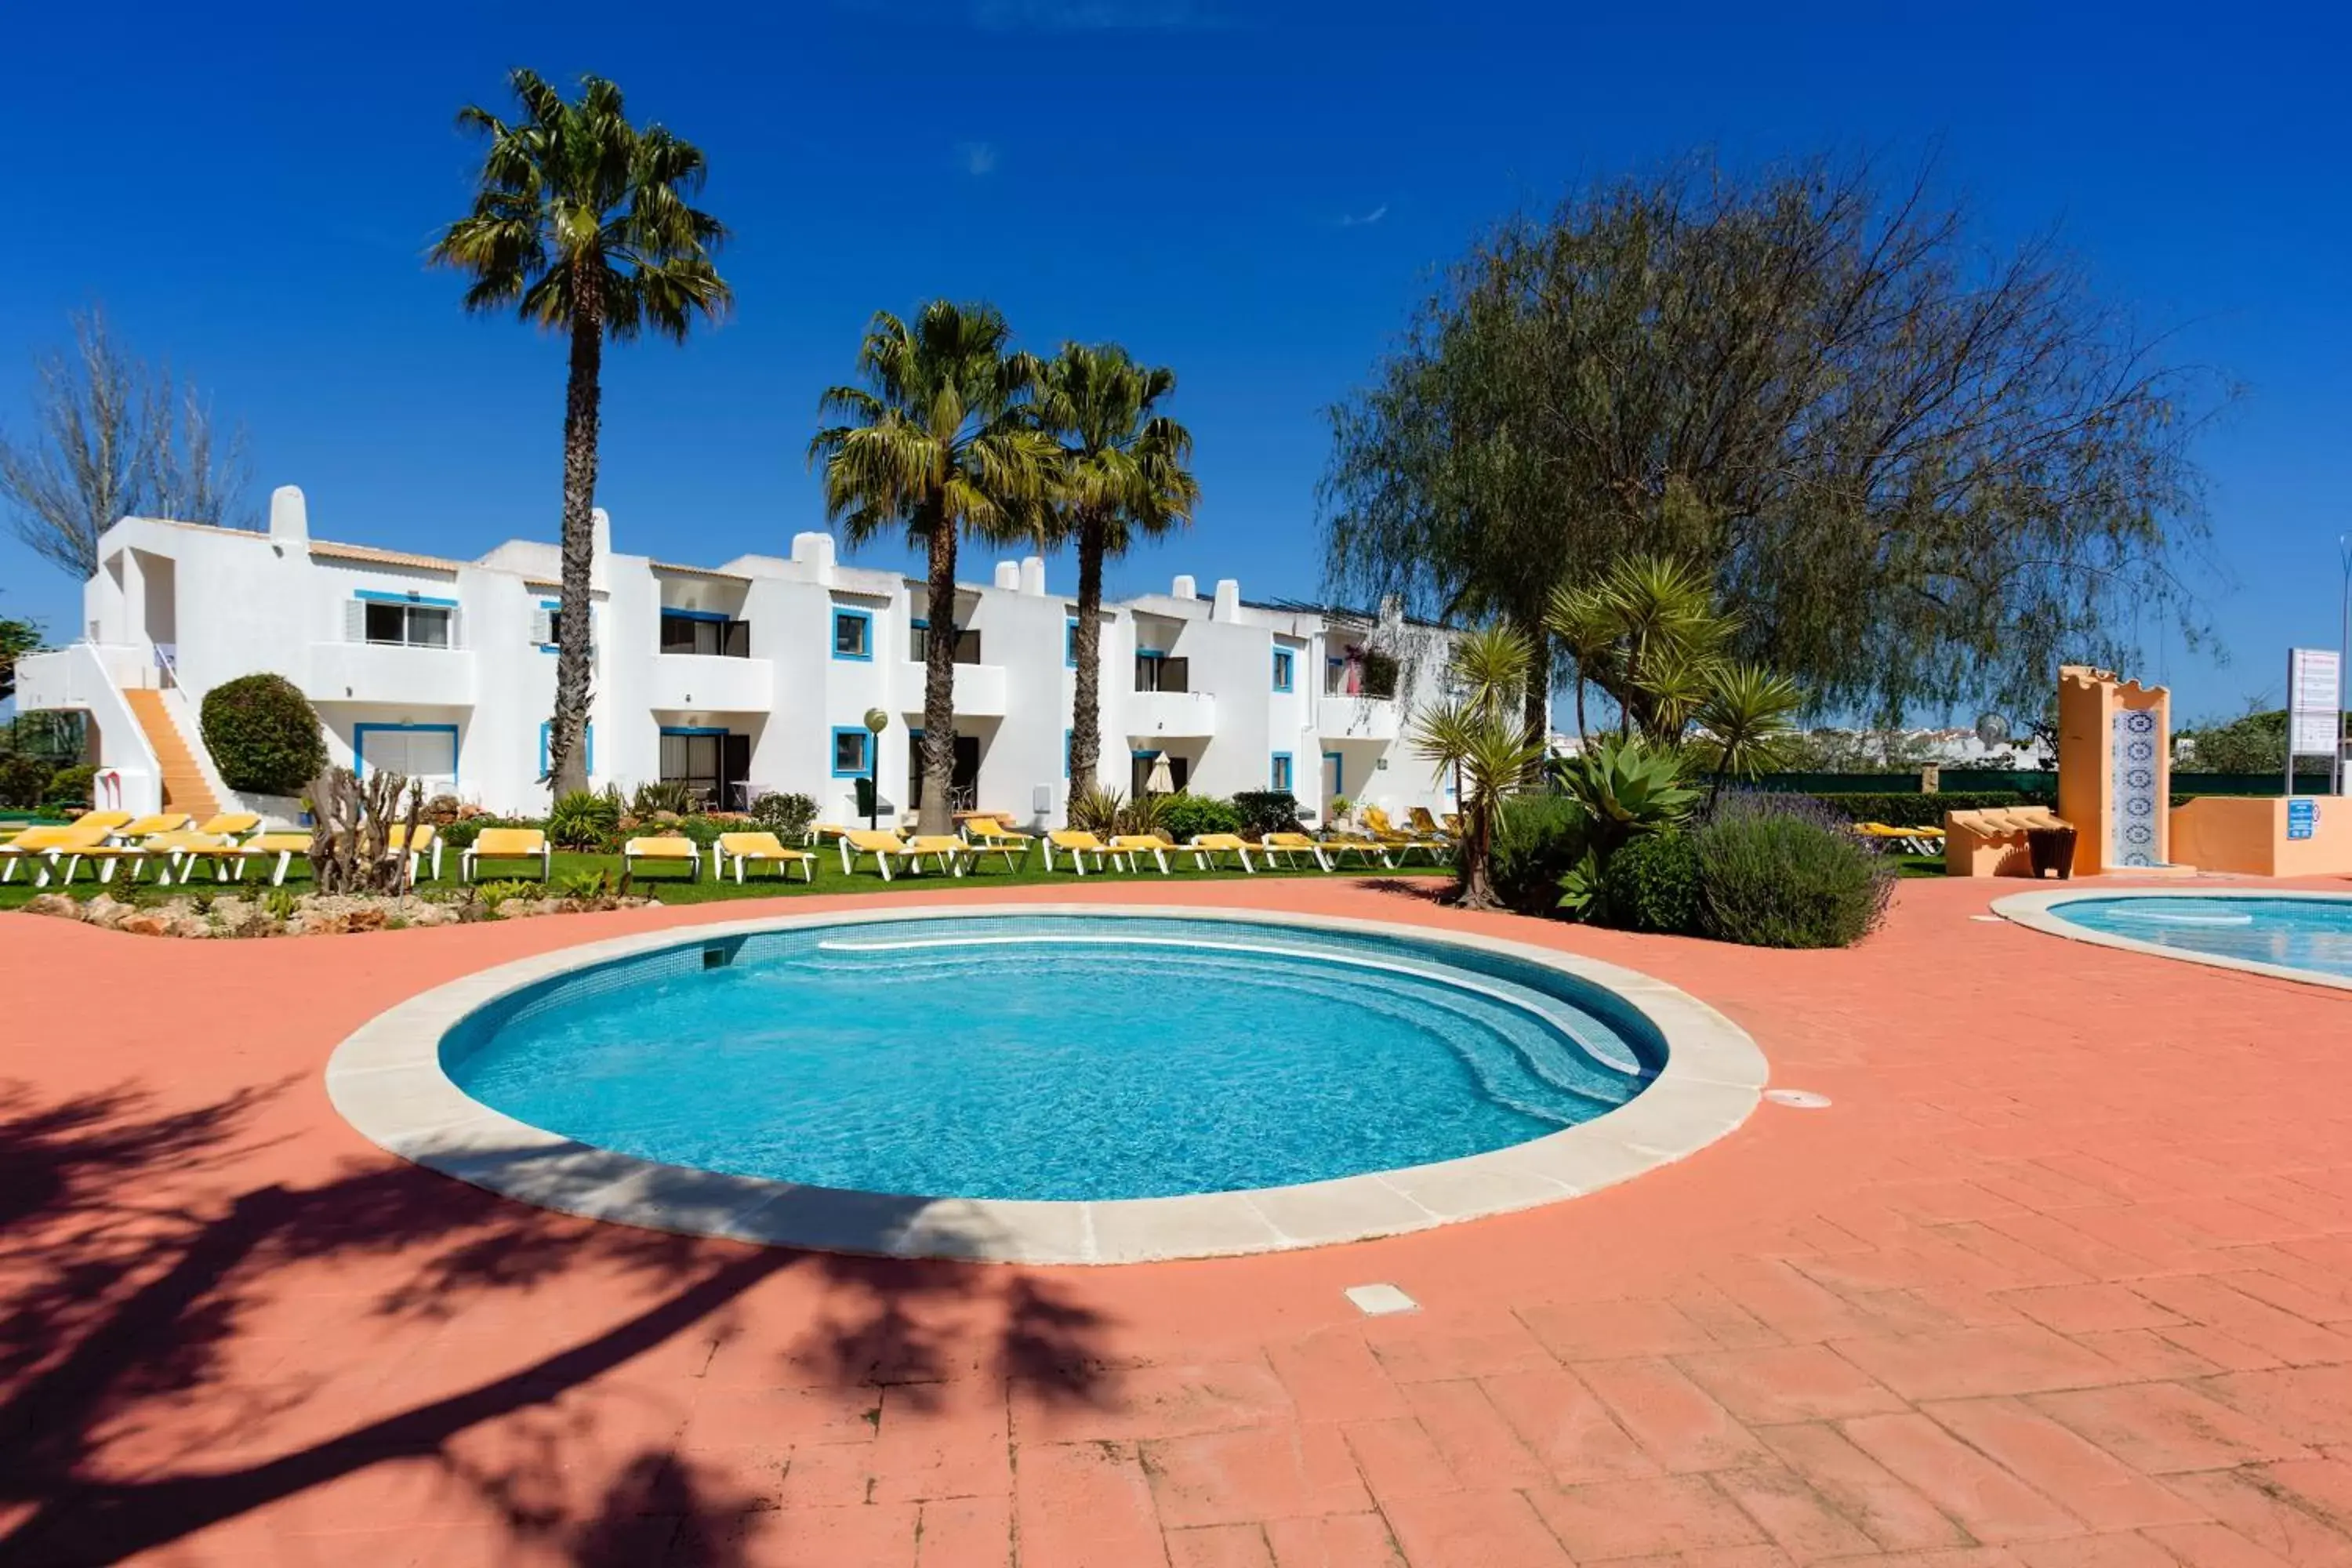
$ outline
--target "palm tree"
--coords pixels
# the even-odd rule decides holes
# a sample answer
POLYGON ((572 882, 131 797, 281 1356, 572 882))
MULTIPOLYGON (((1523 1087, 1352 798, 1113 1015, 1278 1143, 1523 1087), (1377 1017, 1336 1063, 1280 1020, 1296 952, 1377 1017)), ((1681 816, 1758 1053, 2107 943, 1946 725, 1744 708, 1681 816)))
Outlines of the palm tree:
POLYGON ((1526 721, 1521 699, 1535 659, 1529 641, 1507 626, 1494 626, 1465 634, 1454 646, 1451 676, 1459 694, 1416 715, 1409 737, 1416 753, 1441 773, 1451 770, 1455 777, 1462 826, 1457 855, 1456 903, 1471 910, 1497 908, 1492 883, 1490 850, 1504 799, 1542 759, 1545 751, 1539 730, 1526 721))
POLYGON ((812 465, 822 458, 828 519, 844 520, 846 541, 856 546, 895 523, 928 554, 928 620, 919 826, 929 834, 951 830, 949 788, 952 772, 955 575, 959 541, 967 531, 980 541, 1040 540, 1055 483, 1056 445, 1032 424, 1026 403, 1040 371, 1032 356, 1006 353, 1010 328, 994 306, 935 300, 923 306, 911 327, 886 310, 874 316, 859 356, 862 386, 835 386, 823 395, 820 413, 845 421, 820 429, 809 446, 812 465))
POLYGON ((1695 711, 1695 721, 1703 733, 1699 745, 1702 756, 1713 763, 1712 797, 1728 774, 1751 779, 1762 773, 1784 766, 1797 734, 1795 717, 1804 705, 1804 694, 1795 682, 1755 665, 1727 666, 1717 675, 1706 696, 1695 711))
POLYGON ((1088 346, 1070 342, 1045 366, 1033 406, 1034 421, 1060 443, 1054 534, 1076 545, 1079 591, 1073 646, 1076 677, 1069 766, 1073 790, 1096 780, 1100 749, 1098 667, 1103 566, 1107 557, 1124 554, 1138 537, 1158 537, 1189 522, 1200 491, 1188 468, 1193 441, 1185 426, 1155 411, 1160 401, 1173 393, 1177 379, 1169 368, 1140 366, 1118 345, 1088 346))
POLYGON ((583 731, 590 703, 593 511, 597 472, 601 360, 604 340, 628 341, 649 330, 681 342, 697 317, 718 319, 732 300, 711 258, 728 235, 722 224, 688 203, 706 177, 703 153, 656 123, 637 129, 626 120, 620 89, 606 79, 583 75, 575 102, 530 70, 516 68, 508 79, 523 116, 512 124, 478 105, 459 111, 459 127, 481 132, 488 142, 471 211, 448 227, 430 251, 431 261, 472 274, 463 302, 472 311, 515 308, 526 321, 569 333, 556 698, 548 742, 549 779, 554 798, 587 787, 583 731))

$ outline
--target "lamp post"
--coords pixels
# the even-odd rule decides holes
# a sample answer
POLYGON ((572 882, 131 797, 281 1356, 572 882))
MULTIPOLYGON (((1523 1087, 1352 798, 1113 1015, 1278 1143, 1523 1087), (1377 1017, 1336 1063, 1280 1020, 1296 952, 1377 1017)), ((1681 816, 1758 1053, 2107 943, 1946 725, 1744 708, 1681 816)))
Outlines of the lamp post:
POLYGON ((869 744, 869 831, 877 829, 878 819, 878 789, 879 738, 888 726, 889 717, 886 710, 877 708, 868 710, 863 720, 872 738, 869 744))

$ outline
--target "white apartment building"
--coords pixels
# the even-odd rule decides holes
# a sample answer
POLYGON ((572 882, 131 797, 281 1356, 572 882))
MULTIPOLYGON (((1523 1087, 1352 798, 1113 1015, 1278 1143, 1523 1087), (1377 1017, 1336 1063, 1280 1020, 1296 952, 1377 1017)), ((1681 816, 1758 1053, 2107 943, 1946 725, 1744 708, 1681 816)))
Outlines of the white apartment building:
MULTIPOLYGON (((201 700, 215 685, 258 671, 285 675, 312 700, 336 762, 425 778, 429 787, 504 813, 544 810, 545 734, 553 702, 559 557, 555 544, 512 540, 469 562, 312 538, 299 489, 275 491, 267 532, 127 517, 103 534, 79 641, 18 663, 19 707, 85 712, 108 797, 132 810, 245 803, 283 816, 295 803, 233 796, 198 738, 201 700)), ((800 533, 788 558, 752 554, 706 568, 614 552, 603 511, 596 513, 589 774, 596 786, 681 779, 730 807, 772 789, 810 795, 826 820, 852 816, 858 779, 873 774, 884 819, 912 818, 924 691, 925 585, 919 580, 838 563, 829 533, 800 533), (875 708, 891 716, 877 742, 865 722, 875 708)), ((1406 713, 1438 685, 1443 634, 1301 607, 1246 604, 1231 579, 1203 597, 1181 575, 1168 592, 1104 605, 1100 657, 1101 784, 1132 795, 1164 753, 1177 786, 1209 795, 1286 787, 1313 813, 1337 795, 1388 808, 1451 809, 1450 786, 1400 742, 1406 713)), ((1066 802, 1076 610, 1070 596, 1047 592, 1042 558, 997 563, 992 582, 957 588, 955 790, 959 804, 1057 826, 1066 802)))

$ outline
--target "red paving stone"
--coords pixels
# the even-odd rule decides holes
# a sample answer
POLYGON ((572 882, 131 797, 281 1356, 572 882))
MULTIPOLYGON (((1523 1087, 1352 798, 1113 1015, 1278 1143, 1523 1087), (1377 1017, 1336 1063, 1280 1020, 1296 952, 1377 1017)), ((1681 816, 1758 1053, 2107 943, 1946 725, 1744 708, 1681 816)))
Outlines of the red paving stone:
POLYGON ((0 982, 16 994, 129 971, 172 1006, 84 1010, 66 1048, 12 1052, 0 1084, 0 1563, 249 1565, 906 1564, 932 1568, 1430 1568, 1591 1563, 1675 1568, 1900 1563, 1909 1568, 2312 1568, 2352 1563, 2352 998, 2062 942, 1971 919, 1999 888, 1906 883, 1888 930, 1847 953, 1771 953, 1450 912, 1374 883, 1332 881, 970 890, 926 898, 1196 902, 1302 910, 1484 931, 1620 962, 1688 988, 1753 1032, 1780 1084, 1829 1093, 1828 1111, 1763 1107, 1740 1132, 1687 1162, 1583 1200, 1410 1237, 1261 1258, 1087 1271, 886 1263, 661 1237, 536 1212, 401 1165, 351 1134, 325 1103, 320 1068, 341 1037, 395 1000, 491 963, 604 936, 747 913, 740 905, 280 943, 174 944, 12 916, 0 922, 0 982), (1423 1310, 1369 1321, 1339 1292, 1372 1279, 1400 1284, 1423 1310))

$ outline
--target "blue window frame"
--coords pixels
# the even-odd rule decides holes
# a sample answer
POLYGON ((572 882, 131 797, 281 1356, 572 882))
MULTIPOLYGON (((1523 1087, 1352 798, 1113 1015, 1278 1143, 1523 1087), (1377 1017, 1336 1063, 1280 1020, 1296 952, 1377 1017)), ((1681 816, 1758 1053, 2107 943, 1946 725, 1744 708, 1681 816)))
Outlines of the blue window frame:
MULTIPOLYGON (((556 617, 561 612, 561 601, 541 599, 539 603, 539 609, 546 613, 549 618, 550 640, 538 644, 540 651, 551 654, 559 651, 559 645, 555 639, 556 630, 556 617)), ((541 766, 540 772, 543 776, 546 771, 544 763, 544 732, 547 726, 542 724, 541 766)))
POLYGON ((1330 764, 1332 771, 1332 790, 1335 795, 1344 795, 1344 761, 1341 753, 1334 752, 1325 752, 1322 759, 1330 764))
POLYGON ((872 771, 872 748, 875 738, 869 731, 859 727, 834 727, 831 731, 831 773, 834 778, 860 778, 868 776, 872 771))
POLYGON ((873 614, 868 610, 836 607, 833 615, 832 658, 837 660, 871 662, 874 656, 873 614))
POLYGON ((1288 792, 1294 791, 1293 754, 1286 752, 1272 752, 1270 784, 1271 790, 1288 792))
POLYGON ((1273 650, 1273 666, 1272 672, 1273 690, 1279 693, 1292 692, 1295 688, 1295 656, 1293 650, 1277 647, 1273 650))
MULTIPOLYGON (((540 722, 538 733, 538 775, 544 779, 549 773, 549 745, 551 730, 551 720, 540 722)), ((583 757, 586 773, 593 775, 595 770, 593 727, 592 721, 583 725, 583 757)))
POLYGON ((445 734, 448 737, 451 777, 453 784, 457 781, 460 746, 460 731, 457 724, 356 723, 352 728, 352 745, 355 775, 363 778, 368 771, 366 750, 369 735, 380 733, 420 733, 445 734))
POLYGON ((1067 780, 1071 775, 1071 772, 1074 741, 1074 730, 1065 728, 1064 776, 1067 780))
POLYGON ((1077 667, 1076 636, 1077 621, 1076 616, 1069 616, 1066 622, 1066 667, 1074 669, 1077 667))

